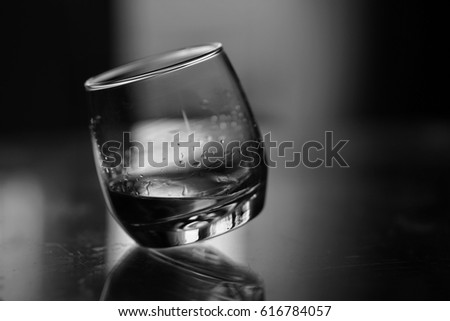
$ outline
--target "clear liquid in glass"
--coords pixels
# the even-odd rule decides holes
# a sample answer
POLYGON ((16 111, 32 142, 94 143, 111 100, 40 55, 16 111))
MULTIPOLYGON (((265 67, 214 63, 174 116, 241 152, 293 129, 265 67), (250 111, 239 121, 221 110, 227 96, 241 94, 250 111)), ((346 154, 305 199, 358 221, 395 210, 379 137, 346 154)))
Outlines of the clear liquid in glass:
POLYGON ((168 244, 186 244, 221 234, 245 223, 258 213, 262 209, 264 201, 266 168, 264 164, 259 164, 254 167, 244 167, 236 166, 232 168, 221 167, 214 169, 203 167, 183 169, 171 168, 147 172, 143 171, 136 173, 122 172, 118 174, 109 169, 109 178, 106 190, 110 208, 126 231, 139 243, 144 246, 157 247, 164 247, 168 244))

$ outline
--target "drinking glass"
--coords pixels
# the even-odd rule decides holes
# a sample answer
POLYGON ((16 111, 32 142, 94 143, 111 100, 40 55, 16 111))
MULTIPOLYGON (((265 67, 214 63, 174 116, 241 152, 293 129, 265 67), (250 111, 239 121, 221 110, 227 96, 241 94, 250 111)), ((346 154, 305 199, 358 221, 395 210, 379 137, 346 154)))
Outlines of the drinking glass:
POLYGON ((98 176, 109 211, 126 232, 140 245, 150 247, 166 247, 187 244, 222 234, 245 224, 260 212, 264 203, 267 167, 264 162, 264 150, 259 130, 237 76, 220 43, 210 43, 181 49, 152 56, 111 70, 87 80, 85 84, 91 109, 91 137, 98 176))

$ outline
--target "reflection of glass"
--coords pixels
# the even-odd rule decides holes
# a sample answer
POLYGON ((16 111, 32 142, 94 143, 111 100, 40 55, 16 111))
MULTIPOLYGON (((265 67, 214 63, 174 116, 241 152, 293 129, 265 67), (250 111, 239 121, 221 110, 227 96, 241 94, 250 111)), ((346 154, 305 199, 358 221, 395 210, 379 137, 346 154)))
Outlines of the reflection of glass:
POLYGON ((185 244, 222 234, 245 223, 258 214, 264 203, 266 172, 260 134, 236 75, 220 44, 208 44, 179 50, 148 58, 110 71, 88 80, 86 84, 92 107, 91 132, 101 184, 110 210, 125 229, 137 242, 144 246, 161 247, 185 244))
POLYGON ((112 271, 104 287, 101 299, 106 300, 232 300, 264 300, 263 281, 248 268, 237 265, 214 248, 201 245, 193 246, 160 250, 152 250, 140 247, 134 248, 112 271))

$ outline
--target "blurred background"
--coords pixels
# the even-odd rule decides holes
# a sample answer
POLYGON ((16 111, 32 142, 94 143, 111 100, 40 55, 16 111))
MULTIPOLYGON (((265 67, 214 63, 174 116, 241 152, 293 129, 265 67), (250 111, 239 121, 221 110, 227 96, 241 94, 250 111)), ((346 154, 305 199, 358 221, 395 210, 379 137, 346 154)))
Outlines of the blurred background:
POLYGON ((4 64, 2 82, 0 132, 0 299, 98 299, 108 271, 108 251, 116 249, 113 234, 120 233, 106 214, 94 167, 88 130, 89 114, 83 83, 89 77, 121 64, 159 52, 205 42, 221 42, 241 80, 262 133, 271 132, 273 139, 294 141, 297 152, 307 140, 324 141, 324 131, 334 131, 335 139, 351 140, 341 152, 351 168, 289 169, 281 167, 270 170, 265 210, 253 222, 220 240, 228 256, 238 253, 239 261, 264 279, 266 298, 276 300, 397 299, 448 299, 450 291, 450 179, 450 113, 445 75, 448 53, 445 42, 448 25, 443 5, 422 1, 382 1, 280 0, 227 0, 48 1, 40 3, 25 0, 11 3, 2 11, 4 64))

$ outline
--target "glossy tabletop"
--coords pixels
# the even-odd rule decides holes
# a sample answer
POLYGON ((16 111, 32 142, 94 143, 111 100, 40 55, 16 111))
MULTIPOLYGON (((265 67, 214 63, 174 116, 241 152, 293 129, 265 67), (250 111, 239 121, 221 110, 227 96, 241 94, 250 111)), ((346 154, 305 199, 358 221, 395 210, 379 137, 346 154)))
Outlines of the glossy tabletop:
MULTIPOLYGON (((243 227, 225 235, 190 246, 160 250, 140 248, 122 231, 106 211, 94 168, 88 132, 81 132, 2 138, 2 155, 0 162, 0 298, 4 300, 240 300, 450 300, 450 269, 449 156, 450 136, 448 130, 435 124, 386 128, 381 134, 373 123, 362 127, 342 126, 338 131, 340 138, 351 139, 343 153, 351 168, 287 168, 280 166, 270 169, 265 207, 258 217, 243 227)), ((278 132, 272 128, 282 128, 282 124, 263 124, 262 130, 278 132)), ((312 137, 295 136, 295 142, 302 142, 312 137)))

